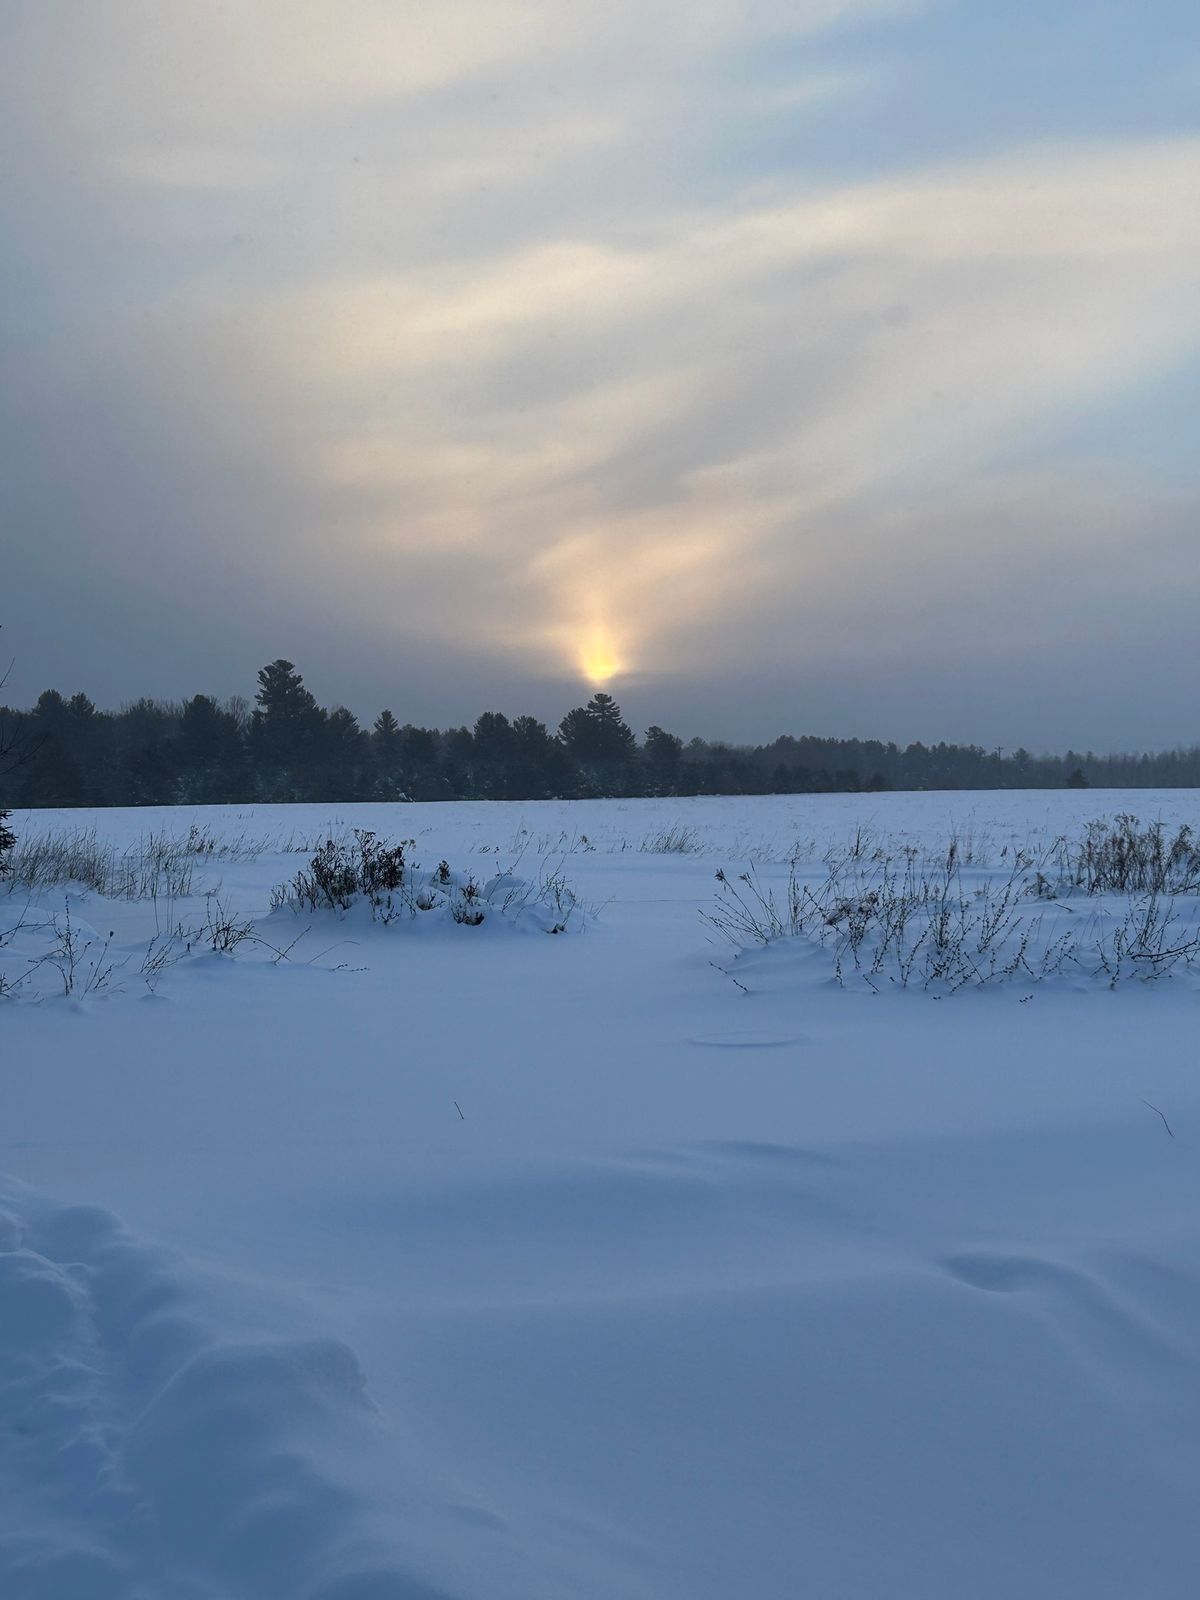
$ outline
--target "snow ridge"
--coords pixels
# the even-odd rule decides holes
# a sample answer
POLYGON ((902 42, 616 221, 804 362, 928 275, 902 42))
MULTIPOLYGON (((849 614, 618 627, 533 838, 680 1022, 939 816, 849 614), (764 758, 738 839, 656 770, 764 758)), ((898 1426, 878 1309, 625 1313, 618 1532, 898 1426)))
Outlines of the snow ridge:
POLYGON ((191 1304, 185 1267, 132 1237, 109 1211, 84 1206, 55 1207, 7 1180, 0 1187, 0 1423, 5 1438, 0 1483, 12 1531, 0 1543, 0 1591, 10 1600, 205 1600, 234 1595, 324 1600, 448 1600, 448 1592, 424 1578, 395 1526, 387 1526, 351 1474, 338 1482, 336 1464, 370 1458, 379 1421, 354 1352, 338 1339, 227 1341, 214 1336, 191 1304))

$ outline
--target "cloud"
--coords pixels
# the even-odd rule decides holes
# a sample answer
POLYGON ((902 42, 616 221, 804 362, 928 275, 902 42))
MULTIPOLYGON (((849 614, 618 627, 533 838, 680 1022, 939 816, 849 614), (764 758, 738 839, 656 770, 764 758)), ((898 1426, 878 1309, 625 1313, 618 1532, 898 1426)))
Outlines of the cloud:
POLYGON ((649 8, 633 0, 611 0, 603 7, 581 7, 572 0, 438 0, 258 0, 252 5, 212 5, 206 0, 94 0, 84 9, 67 0, 39 0, 39 5, 9 9, 3 77, 13 113, 46 142, 86 130, 105 144, 139 132, 153 143, 210 139, 217 126, 234 136, 261 139, 282 124, 344 105, 360 109, 380 100, 422 96, 498 73, 519 85, 541 74, 565 73, 569 92, 614 73, 627 82, 661 77, 664 61, 686 70, 687 63, 759 41, 801 39, 852 21, 922 10, 914 0, 664 0, 649 8))
POLYGON ((1192 286, 1200 232, 1195 196, 1200 143, 1183 141, 1089 149, 1033 149, 1008 158, 744 207, 663 217, 641 245, 558 239, 494 259, 311 286, 263 305, 249 320, 294 406, 315 485, 365 494, 358 537, 377 556, 434 546, 501 553, 509 568, 504 639, 516 639, 511 608, 555 617, 550 627, 525 626, 531 651, 607 627, 621 656, 642 671, 712 662, 712 627, 736 569, 743 593, 811 583, 828 559, 811 529, 858 506, 863 531, 840 542, 871 561, 868 508, 884 496, 901 505, 938 487, 946 497, 1011 454, 1034 448, 1047 421, 1095 405, 1168 365, 1200 337, 1192 286))
POLYGON ((6 318, 13 503, 41 529, 43 583, 74 605, 136 571, 140 596, 111 599, 131 638, 148 610, 169 600, 185 620, 155 635, 200 659, 209 615, 223 605, 253 661, 266 627, 292 628, 357 683, 398 639, 436 664, 449 700, 478 698, 467 672, 533 686, 577 678, 581 657, 609 653, 631 692, 725 678, 762 685, 862 647, 920 676, 913 624, 1000 647, 1039 616, 1069 560, 1106 550, 1080 587, 1093 608, 1128 593, 1134 567, 1121 555, 1147 518, 1168 548, 1184 512, 1155 491, 1135 434, 1103 481, 1084 447, 1044 458, 1055 433, 1161 379, 1200 344, 1194 272, 1200 255, 1200 138, 1048 140, 965 159, 939 154, 851 179, 834 163, 751 160, 733 151, 738 129, 824 137, 896 70, 881 57, 823 56, 820 42, 846 24, 903 23, 921 7, 875 3, 532 4, 509 0, 232 6, 48 0, 23 10, 0 73, 15 198, 17 275, 6 318), (987 625, 963 630, 985 586, 987 625))

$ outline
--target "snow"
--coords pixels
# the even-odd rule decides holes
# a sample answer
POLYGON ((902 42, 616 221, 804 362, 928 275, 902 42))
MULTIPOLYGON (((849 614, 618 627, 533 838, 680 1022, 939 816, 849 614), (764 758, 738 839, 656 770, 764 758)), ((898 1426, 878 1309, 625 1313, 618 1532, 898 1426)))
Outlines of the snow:
POLYGON ((192 824, 267 846, 197 865, 192 899, 169 906, 55 888, 0 898, 1 926, 27 916, 4 961, 25 963, 65 904, 119 964, 107 989, 66 997, 54 971, 0 1008, 0 1587, 4 1600, 651 1600, 795 1600, 1192 1596, 1200 1569, 1200 1189, 1196 982, 1005 984, 948 995, 838 987, 825 952, 789 940, 738 956, 706 927, 718 866, 782 884, 795 848, 810 862, 858 829, 936 849, 954 830, 980 860, 1116 812, 1195 821, 1196 794, 1146 791, 128 811, 17 816, 20 837, 82 823, 121 848, 192 824), (478 928, 420 916, 390 924, 271 910, 271 891, 308 859, 282 847, 356 825, 411 839, 423 867, 530 880, 558 864, 591 911, 560 936, 496 914, 478 928), (165 920, 204 920, 207 886, 265 939, 220 956, 198 947, 148 987, 136 966, 165 920))

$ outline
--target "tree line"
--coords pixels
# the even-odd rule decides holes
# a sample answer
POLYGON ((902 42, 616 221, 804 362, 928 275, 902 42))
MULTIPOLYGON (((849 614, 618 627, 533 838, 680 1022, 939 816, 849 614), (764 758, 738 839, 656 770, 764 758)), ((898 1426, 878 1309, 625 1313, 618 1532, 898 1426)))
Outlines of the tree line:
POLYGON ((516 799, 1098 786, 1200 787, 1200 746, 1153 755, 1099 755, 1069 751, 1059 757, 942 743, 932 745, 786 735, 756 747, 680 737, 654 725, 638 740, 611 696, 602 692, 567 713, 555 731, 536 718, 484 711, 471 727, 436 729, 401 722, 386 708, 368 729, 346 707, 321 708, 292 663, 280 658, 261 669, 253 703, 198 694, 185 701, 138 699, 113 712, 99 710, 86 694, 46 690, 29 710, 0 707, 0 750, 19 751, 22 759, 0 762, 0 808, 298 801, 516 799))

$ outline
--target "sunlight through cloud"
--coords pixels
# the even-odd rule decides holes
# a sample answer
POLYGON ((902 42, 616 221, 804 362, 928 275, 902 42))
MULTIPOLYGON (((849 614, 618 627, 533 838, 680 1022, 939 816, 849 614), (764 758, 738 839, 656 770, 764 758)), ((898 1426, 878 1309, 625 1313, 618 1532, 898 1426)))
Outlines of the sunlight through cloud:
POLYGON ((580 647, 579 666, 588 683, 595 688, 602 688, 624 669, 616 653, 610 637, 603 628, 595 628, 583 640, 580 647))

